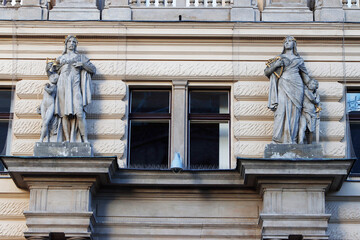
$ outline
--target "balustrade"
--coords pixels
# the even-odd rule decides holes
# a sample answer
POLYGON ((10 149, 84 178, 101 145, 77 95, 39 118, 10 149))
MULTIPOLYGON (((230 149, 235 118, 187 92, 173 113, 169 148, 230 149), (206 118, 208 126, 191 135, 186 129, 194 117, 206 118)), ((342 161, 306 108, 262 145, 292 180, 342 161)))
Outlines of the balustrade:
POLYGON ((233 4, 233 0, 186 0, 186 7, 224 7, 229 6, 233 4))
POLYGON ((360 0, 342 0, 342 1, 344 7, 355 8, 359 8, 360 6, 360 0))
POLYGON ((176 0, 130 0, 129 3, 131 6, 148 7, 175 7, 176 5, 176 0))

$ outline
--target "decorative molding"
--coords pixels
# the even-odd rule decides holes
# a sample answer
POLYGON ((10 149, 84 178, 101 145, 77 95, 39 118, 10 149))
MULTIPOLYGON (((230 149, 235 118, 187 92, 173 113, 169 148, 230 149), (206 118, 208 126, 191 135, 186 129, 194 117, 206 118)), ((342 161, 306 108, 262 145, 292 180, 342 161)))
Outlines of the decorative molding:
POLYGON ((10 201, 4 201, 3 198, 0 202, 0 215, 16 215, 23 216, 23 211, 29 209, 29 202, 27 201, 14 201, 13 199, 10 201))
MULTIPOLYGON (((234 104, 234 116, 239 120, 248 119, 252 119, 257 120, 261 117, 266 117, 264 118, 269 120, 273 118, 273 112, 267 108, 267 102, 263 101, 236 101, 234 104)), ((343 117, 344 113, 344 104, 339 102, 323 102, 322 107, 321 118, 325 120, 330 120, 339 121, 343 117)))
MULTIPOLYGON (((87 122, 88 126, 87 127, 90 138, 94 137, 99 138, 110 138, 121 139, 125 132, 125 122, 120 119, 88 119, 87 122)), ((16 137, 21 138, 27 138, 40 137, 40 133, 41 129, 42 121, 41 119, 15 119, 13 125, 13 133, 16 137)))
MULTIPOLYGON (((234 97, 238 100, 243 100, 250 99, 258 98, 268 99, 269 87, 270 86, 269 81, 239 81, 234 84, 234 97)), ((343 94, 343 84, 335 82, 319 82, 319 92, 321 99, 329 99, 338 101, 342 98, 343 94)))
MULTIPOLYGON (((126 94, 126 86, 124 82, 120 80, 93 80, 93 98, 110 99, 123 99, 126 94)), ((42 99, 44 86, 49 81, 43 80, 21 80, 16 85, 16 92, 17 96, 21 99, 42 99)))
MULTIPOLYGON (((230 59, 228 62, 216 61, 164 61, 111 61, 91 60, 97 69, 97 75, 128 76, 149 76, 153 77, 160 76, 192 76, 197 77, 202 76, 227 77, 246 76, 264 76, 265 61, 253 62, 238 62, 232 63, 230 59)), ((46 76, 45 68, 46 60, 17 60, 16 61, 0 60, 0 71, 2 74, 15 75, 46 76)), ((306 62, 306 66, 311 77, 320 77, 324 78, 329 77, 343 77, 344 71, 342 62, 306 62)), ((354 62, 348 62, 345 64, 346 72, 346 77, 360 77, 360 63, 354 62)))
MULTIPOLYGON (((125 114, 126 108, 125 103, 121 100, 93 100, 91 104, 87 108, 87 118, 93 118, 97 117, 108 118, 122 118, 125 114)), ((40 118, 40 116, 37 112, 37 108, 41 105, 41 100, 37 99, 20 99, 22 100, 17 99, 15 102, 15 113, 17 117, 22 118, 33 118, 35 117, 40 118)))
MULTIPOLYGON (((265 140, 271 138, 273 130, 273 121, 236 121, 234 124, 234 134, 235 138, 239 139, 246 138, 263 139, 265 140)), ((330 140, 335 141, 339 141, 343 138, 345 133, 345 129, 344 122, 326 121, 322 121, 320 124, 320 133, 321 141, 327 140, 328 141, 330 140)))

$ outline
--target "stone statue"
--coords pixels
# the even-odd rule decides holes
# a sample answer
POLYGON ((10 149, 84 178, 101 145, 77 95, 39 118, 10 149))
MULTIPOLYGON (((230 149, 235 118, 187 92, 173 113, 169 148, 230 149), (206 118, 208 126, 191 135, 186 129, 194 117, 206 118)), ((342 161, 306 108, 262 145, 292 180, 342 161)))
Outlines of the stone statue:
POLYGON ((57 131, 58 124, 57 123, 57 118, 54 114, 55 108, 55 99, 57 88, 56 86, 59 76, 57 73, 57 66, 55 61, 48 61, 46 67, 46 71, 49 78, 49 83, 45 84, 44 90, 43 99, 40 107, 38 112, 41 113, 42 121, 42 127, 41 131, 40 142, 43 142, 44 138, 47 137, 47 141, 50 142, 50 137, 55 135, 57 131))
POLYGON ((319 112, 321 111, 320 102, 320 97, 317 91, 318 87, 318 81, 312 78, 307 85, 304 90, 304 99, 301 117, 300 116, 299 131, 299 143, 302 144, 304 140, 304 136, 306 135, 307 143, 311 145, 313 137, 313 132, 317 129, 317 140, 318 142, 319 128, 319 112))
POLYGON ((273 137, 272 136, 273 143, 292 144, 298 143, 299 135, 299 124, 303 106, 304 98, 304 85, 308 85, 311 80, 304 64, 304 60, 300 56, 297 51, 296 40, 293 36, 287 36, 284 40, 283 50, 280 55, 268 61, 267 66, 264 71, 266 76, 270 79, 270 88, 268 102, 268 108, 275 112, 274 120, 273 137))
POLYGON ((96 70, 95 66, 84 55, 77 53, 77 46, 78 42, 76 37, 69 35, 65 41, 65 48, 62 55, 57 58, 57 61, 59 65, 59 70, 58 72, 59 76, 55 101, 55 114, 61 119, 61 132, 59 127, 59 133, 63 134, 63 140, 67 142, 76 142, 76 139, 81 139, 82 142, 88 142, 86 118, 86 107, 91 101, 91 94, 92 90, 91 83, 91 77, 95 74, 96 70))

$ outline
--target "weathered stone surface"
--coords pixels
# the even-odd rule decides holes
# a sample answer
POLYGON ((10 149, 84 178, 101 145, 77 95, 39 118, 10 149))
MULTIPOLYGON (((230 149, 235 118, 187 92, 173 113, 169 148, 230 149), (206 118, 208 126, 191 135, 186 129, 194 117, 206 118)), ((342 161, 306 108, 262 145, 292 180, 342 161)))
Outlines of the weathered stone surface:
MULTIPOLYGON (((244 139, 271 139, 272 135, 273 127, 273 121, 236 121, 233 126, 234 134, 235 138, 239 140, 244 139)), ((320 141, 341 141, 345 134, 345 126, 343 122, 329 121, 321 121, 320 124, 320 141)))
POLYGON ((326 204, 326 212, 331 214, 331 220, 332 222, 349 220, 356 220, 360 225, 360 203, 355 201, 327 201, 326 204))
POLYGON ((41 157, 56 157, 60 156, 71 157, 89 157, 93 156, 93 153, 92 148, 90 143, 80 142, 37 142, 34 147, 34 156, 41 157))
MULTIPOLYGON (((88 133, 91 139, 92 137, 100 138, 110 138, 121 139, 125 132, 125 122, 120 119, 88 119, 87 125, 88 133)), ((13 123, 13 133, 16 137, 25 138, 31 138, 36 137, 36 138, 40 137, 41 123, 42 125, 41 119, 16 119, 13 123)))
POLYGON ((9 222, 9 223, 0 222, 0 236, 4 237, 8 237, 10 239, 14 238, 17 239, 22 239, 23 233, 23 232, 27 230, 27 228, 25 222, 23 223, 13 223, 9 222), (15 237, 19 237, 20 238, 15 238, 15 237))
MULTIPOLYGON (((237 120, 250 119, 256 119, 259 117, 263 117, 263 119, 269 119, 269 120, 273 118, 273 112, 267 108, 267 101, 235 101, 234 104, 234 114, 237 120)), ((343 117, 344 111, 344 104, 339 102, 323 102, 322 107, 321 118, 325 120, 330 120, 339 121, 343 117)))
MULTIPOLYGON (((123 154, 125 149, 125 143, 120 140, 105 139, 101 140, 90 140, 90 144, 91 143, 93 147, 93 151, 95 156, 112 156, 116 155, 120 158, 123 154)), ((11 151, 12 155, 17 156, 32 156, 35 144, 38 140, 36 139, 16 139, 12 141, 12 146, 11 151)))
MULTIPOLYGON (((88 106, 87 113, 87 118, 92 118, 100 116, 110 118, 122 118, 125 113, 125 103, 120 100, 93 100, 91 104, 88 106)), ((23 99, 15 101, 15 106, 14 111, 16 115, 20 118, 31 118, 36 117, 40 118, 40 116, 37 112, 37 107, 40 106, 41 100, 39 99, 23 99)))
MULTIPOLYGON (((269 87, 270 85, 269 81, 239 81, 234 84, 234 97, 238 100, 242 100, 251 99, 258 98, 256 99, 262 98, 267 99, 269 91, 269 87)), ((340 83, 336 82, 319 82, 319 89, 318 89, 320 96, 321 100, 327 99, 336 100, 340 100, 343 95, 343 89, 344 85, 340 83)))
MULTIPOLYGON (((269 141, 238 141, 234 143, 234 156, 237 157, 249 157, 262 158, 264 153, 265 146, 271 142, 269 141)), ((324 157, 327 158, 344 158, 345 154, 346 144, 342 142, 322 142, 323 147, 324 151, 324 157)))
POLYGON ((0 202, 0 216, 23 216, 23 211, 28 210, 29 208, 29 203, 27 200, 17 199, 1 199, 0 202))
POLYGON ((323 152, 322 145, 318 144, 267 144, 265 147, 264 153, 264 157, 267 158, 292 158, 290 159, 297 158, 322 158, 323 156, 323 152))
MULTIPOLYGON (((92 80, 93 87, 93 95, 95 98, 108 99, 123 99, 126 94, 126 86, 124 82, 120 80, 92 80)), ((21 99, 41 99, 42 97, 44 86, 48 81, 40 80, 21 80, 16 85, 16 92, 17 96, 21 99)))

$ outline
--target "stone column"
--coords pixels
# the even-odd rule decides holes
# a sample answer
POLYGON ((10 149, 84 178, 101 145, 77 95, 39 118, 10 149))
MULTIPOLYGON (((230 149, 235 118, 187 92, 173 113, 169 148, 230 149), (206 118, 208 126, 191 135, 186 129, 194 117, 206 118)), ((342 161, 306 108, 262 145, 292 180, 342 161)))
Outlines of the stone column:
POLYGON ((187 153, 186 149, 187 127, 187 80, 173 80, 172 101, 172 108, 171 131, 171 160, 173 160, 176 152, 180 153, 180 155, 183 160, 183 165, 186 166, 187 153))
POLYGON ((102 15, 102 20, 131 20, 131 10, 127 0, 106 0, 104 10, 103 8, 102 15))
POLYGON ((344 12, 343 7, 341 1, 337 0, 318 0, 316 1, 315 10, 315 21, 344 21, 345 15, 344 17, 344 12))
POLYGON ((231 15, 231 21, 260 21, 260 13, 258 8, 256 4, 255 3, 254 5, 252 0, 234 0, 234 3, 230 13, 231 15))

